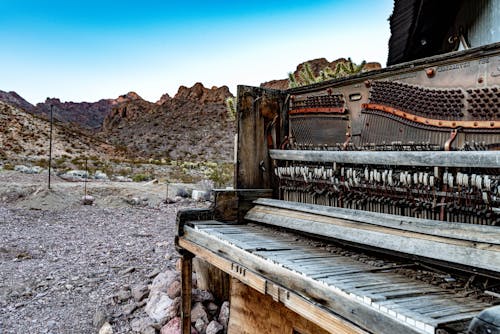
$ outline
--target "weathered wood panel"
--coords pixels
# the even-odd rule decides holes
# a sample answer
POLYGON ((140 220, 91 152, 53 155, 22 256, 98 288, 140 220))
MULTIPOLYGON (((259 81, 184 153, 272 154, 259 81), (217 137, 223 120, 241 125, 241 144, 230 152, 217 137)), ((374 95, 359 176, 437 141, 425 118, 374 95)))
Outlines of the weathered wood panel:
POLYGON ((305 319, 296 313, 288 309, 279 302, 274 301, 272 297, 264 295, 256 291, 245 285, 236 279, 231 279, 231 300, 230 319, 228 329, 228 334, 293 334, 294 330, 301 334, 327 334, 330 333, 320 327, 305 319))
POLYGON ((268 154, 269 146, 268 125, 278 118, 280 113, 280 107, 284 96, 282 92, 268 89, 244 86, 238 86, 238 99, 237 110, 238 134, 236 174, 236 188, 240 189, 259 188, 272 188, 271 171, 271 163, 268 154))
POLYGON ((229 283, 230 279, 229 275, 224 272, 208 262, 200 258, 196 257, 193 260, 193 270, 196 272, 197 288, 203 290, 211 291, 215 298, 219 301, 224 301, 229 300, 230 288, 229 283))
POLYGON ((227 222, 243 222, 245 214, 253 207, 254 201, 260 198, 271 198, 273 194, 273 189, 236 189, 232 190, 214 190, 214 202, 212 206, 215 219, 227 222))

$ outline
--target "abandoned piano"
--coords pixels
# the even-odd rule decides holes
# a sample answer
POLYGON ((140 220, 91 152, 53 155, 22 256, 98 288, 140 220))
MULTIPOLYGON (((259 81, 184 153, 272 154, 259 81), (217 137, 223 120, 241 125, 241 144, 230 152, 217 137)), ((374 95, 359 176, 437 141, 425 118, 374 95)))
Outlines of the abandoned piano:
POLYGON ((238 87, 238 131, 235 190, 217 191, 212 209, 187 210, 179 213, 176 243, 182 255, 183 300, 182 305, 183 333, 190 333, 190 297, 192 258, 198 258, 222 272, 230 281, 227 297, 232 302, 228 333, 377 333, 390 334, 413 333, 500 333, 499 299, 500 267, 500 43, 480 48, 418 60, 355 76, 282 91, 242 86, 238 87))

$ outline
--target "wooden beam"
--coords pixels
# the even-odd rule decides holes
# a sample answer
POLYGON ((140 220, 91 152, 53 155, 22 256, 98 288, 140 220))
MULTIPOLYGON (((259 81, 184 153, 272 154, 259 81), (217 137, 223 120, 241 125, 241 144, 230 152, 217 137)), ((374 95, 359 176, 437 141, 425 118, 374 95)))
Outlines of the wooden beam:
POLYGON ((433 166, 452 167, 496 168, 500 165, 500 151, 319 151, 297 150, 280 150, 272 149, 270 153, 271 158, 277 160, 285 160, 307 162, 330 162, 356 164, 419 166, 435 167, 433 166))
POLYGON ((194 255, 192 253, 184 251, 180 259, 181 263, 181 325, 181 334, 191 334, 191 309, 192 279, 192 260, 194 255))
POLYGON ((190 252, 201 258, 237 279, 260 293, 270 295, 277 301, 283 303, 286 307, 326 330, 332 333, 341 334, 369 334, 357 326, 333 313, 324 307, 302 297, 294 292, 272 282, 260 275, 241 265, 227 259, 222 256, 183 238, 179 240, 181 246, 190 252))

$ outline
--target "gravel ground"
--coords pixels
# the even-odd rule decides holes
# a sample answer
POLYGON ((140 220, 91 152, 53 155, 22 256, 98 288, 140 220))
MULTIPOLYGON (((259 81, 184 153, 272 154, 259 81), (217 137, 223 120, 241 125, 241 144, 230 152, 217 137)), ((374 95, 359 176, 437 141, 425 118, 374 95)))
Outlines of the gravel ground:
MULTIPOLYGON (((177 257, 173 244, 176 211, 182 207, 195 205, 188 202, 165 205, 151 199, 154 189, 147 187, 148 202, 155 205, 132 206, 120 198, 120 192, 127 188, 127 196, 133 194, 139 197, 143 195, 136 184, 114 186, 110 183, 103 192, 116 196, 117 200, 108 206, 97 198, 95 206, 84 206, 74 201, 81 196, 73 192, 71 184, 67 186, 62 182, 56 183, 52 191, 40 191, 44 181, 43 176, 28 176, 2 172, 0 176, 0 251, 0 334, 15 333, 97 333, 93 319, 113 298, 119 288, 149 282, 155 273, 174 267, 177 257), (46 202, 41 208, 37 205, 36 196, 45 198, 46 202)), ((165 197, 165 192, 158 191, 158 197, 165 197)))

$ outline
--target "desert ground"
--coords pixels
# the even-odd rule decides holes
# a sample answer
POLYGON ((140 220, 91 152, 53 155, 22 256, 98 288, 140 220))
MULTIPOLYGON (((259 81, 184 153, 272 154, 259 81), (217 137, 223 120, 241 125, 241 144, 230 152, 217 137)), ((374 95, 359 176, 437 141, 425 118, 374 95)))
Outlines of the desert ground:
MULTIPOLYGON (((165 204, 168 189, 166 184, 101 181, 87 182, 87 191, 95 200, 93 205, 82 205, 81 199, 84 194, 84 184, 80 182, 69 182, 53 176, 51 182, 51 190, 47 189, 47 173, 28 175, 13 171, 0 171, 0 333, 97 333, 103 321, 113 319, 113 333, 130 333, 130 318, 142 316, 140 311, 130 315, 124 311, 123 291, 129 291, 137 286, 150 284, 158 273, 174 269, 178 257, 173 244, 176 212, 181 208, 208 205, 187 199, 180 199, 172 204, 165 204)), ((179 186, 170 184, 168 196, 174 197, 179 186)))

